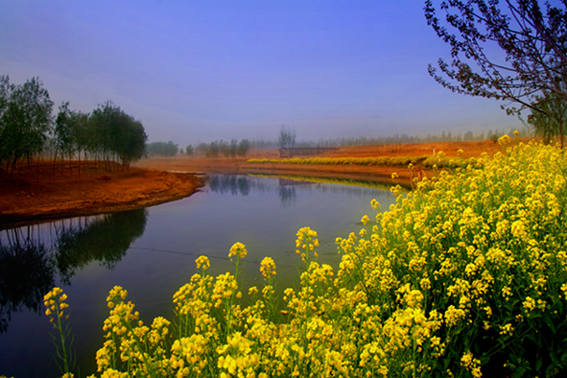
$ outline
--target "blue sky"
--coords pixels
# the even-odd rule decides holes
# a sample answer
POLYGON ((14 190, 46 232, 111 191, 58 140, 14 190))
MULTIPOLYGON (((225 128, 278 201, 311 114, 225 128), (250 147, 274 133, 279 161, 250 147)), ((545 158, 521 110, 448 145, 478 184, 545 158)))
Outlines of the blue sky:
POLYGON ((427 73, 427 65, 449 55, 449 49, 426 23, 422 1, 317 1, 313 0, 169 1, 0 0, 0 74, 9 74, 11 82, 20 83, 36 75, 42 80, 56 106, 68 100, 72 109, 90 112, 105 100, 111 100, 143 123, 151 141, 172 140, 181 146, 220 139, 276 139, 281 125, 294 126, 299 140, 334 137, 385 136, 401 133, 423 135, 451 131, 455 134, 478 130, 519 128, 523 126, 515 117, 507 116, 496 101, 455 94, 437 84, 427 73))

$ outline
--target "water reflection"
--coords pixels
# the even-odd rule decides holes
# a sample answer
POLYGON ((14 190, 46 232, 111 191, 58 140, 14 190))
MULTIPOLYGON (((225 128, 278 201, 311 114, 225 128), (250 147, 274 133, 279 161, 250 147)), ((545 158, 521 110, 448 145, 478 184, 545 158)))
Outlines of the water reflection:
POLYGON ((12 312, 21 311, 23 307, 38 313, 41 309, 43 295, 49 291, 54 285, 54 275, 53 260, 42 243, 26 239, 15 238, 7 245, 0 245, 0 333, 6 332, 10 321, 12 312))
POLYGON ((250 189, 250 183, 245 176, 233 175, 210 175, 208 184, 209 184, 210 189, 214 192, 222 194, 230 192, 233 196, 239 194, 245 196, 249 195, 250 189))
POLYGON ((281 207, 285 208, 294 207, 297 197, 297 191, 303 191, 310 192, 314 191, 347 194, 358 197, 363 195, 376 193, 376 189, 389 191, 391 185, 372 181, 347 179, 326 178, 306 176, 282 175, 266 175, 262 174, 245 176, 241 175, 212 174, 208 176, 209 180, 208 184, 211 191, 219 194, 230 193, 235 196, 239 194, 243 196, 248 196, 251 191, 262 193, 276 192, 280 199, 281 207), (278 180, 266 180, 266 178, 274 178, 278 180))
POLYGON ((2 231, 0 241, 0 333, 6 332, 13 312, 26 308, 37 313, 41 312, 43 296, 55 285, 57 277, 65 284, 70 285, 70 279, 76 271, 93 261, 97 261, 108 269, 112 269, 125 255, 132 242, 144 234, 147 218, 147 210, 141 209, 107 215, 73 219, 50 223, 49 225, 37 225, 2 231))
POLYGON ((295 204, 297 197, 296 191, 294 186, 283 185, 280 185, 277 190, 280 200, 281 206, 285 208, 290 207, 291 207, 295 204))
POLYGON ((80 224, 74 227, 64 228, 59 232, 55 245, 55 261, 62 281, 66 284, 70 284, 69 279, 74 275, 77 268, 81 268, 93 261, 97 261, 108 269, 112 269, 122 258, 126 253, 132 242, 143 235, 147 219, 147 212, 144 208, 127 212, 115 213, 84 226, 80 224))

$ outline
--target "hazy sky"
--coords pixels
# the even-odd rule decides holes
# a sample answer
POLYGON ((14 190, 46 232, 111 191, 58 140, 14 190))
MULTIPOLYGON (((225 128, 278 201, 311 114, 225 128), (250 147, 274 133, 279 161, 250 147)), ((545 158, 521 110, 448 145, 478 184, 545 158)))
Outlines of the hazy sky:
POLYGON ((124 1, 0 0, 0 74, 8 74, 12 82, 19 84, 34 76, 40 77, 56 106, 68 100, 72 109, 90 112, 105 100, 111 100, 143 123, 151 141, 172 140, 180 145, 222 139, 277 139, 280 124, 295 127, 298 140, 345 136, 386 136, 401 133, 420 135, 448 131, 464 133, 469 130, 508 129, 523 126, 515 117, 507 116, 496 101, 455 94, 437 84, 427 73, 427 64, 449 56, 449 49, 427 24, 423 12, 423 1, 394 1, 236 0, 124 1))

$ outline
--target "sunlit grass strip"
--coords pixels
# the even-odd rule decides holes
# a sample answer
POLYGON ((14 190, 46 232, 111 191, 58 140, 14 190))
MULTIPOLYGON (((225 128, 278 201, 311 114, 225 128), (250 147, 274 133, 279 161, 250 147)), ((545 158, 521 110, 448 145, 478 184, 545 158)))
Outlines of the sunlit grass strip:
POLYGON ((440 168, 444 168, 465 167, 471 160, 458 157, 447 158, 441 151, 439 154, 435 155, 384 157, 376 157, 356 158, 352 157, 326 158, 319 157, 315 158, 301 158, 279 159, 251 159, 247 160, 247 164, 285 164, 308 165, 333 165, 378 166, 393 166, 406 167, 411 164, 415 166, 421 166, 432 169, 434 165, 440 168))
MULTIPOLYGON (((241 307, 237 261, 234 275, 228 272, 214 278, 206 273, 210 263, 204 255, 197 260, 199 272, 174 295, 175 312, 180 319, 175 326, 159 316, 149 328, 142 323, 122 288, 114 288, 109 297, 110 316, 105 322, 107 340, 96 356, 100 376, 251 377, 340 377, 480 377, 484 373, 489 376, 555 376, 567 370, 567 235, 565 228, 567 204, 567 161, 564 152, 553 146, 521 145, 490 157, 484 156, 450 173, 444 169, 435 180, 422 180, 413 192, 402 194, 399 187, 391 188, 397 202, 381 213, 379 203, 373 200, 377 223, 373 226, 366 215, 361 219, 366 228, 336 241, 343 256, 338 271, 317 262, 317 233, 306 226, 298 231, 295 247, 301 258, 299 287, 283 290, 284 310, 278 313, 273 306, 275 261, 264 260, 261 269, 265 280, 261 298, 255 286, 248 291, 254 298, 250 306, 241 307)), ((237 242, 229 254, 243 258, 245 247, 237 242)))

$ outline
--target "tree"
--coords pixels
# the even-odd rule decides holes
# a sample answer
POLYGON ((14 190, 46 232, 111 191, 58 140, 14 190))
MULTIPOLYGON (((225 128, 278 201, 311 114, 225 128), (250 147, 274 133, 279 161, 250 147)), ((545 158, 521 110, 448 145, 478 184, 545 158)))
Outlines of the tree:
POLYGON ((519 109, 512 107, 507 110, 509 114, 528 109, 552 117, 544 104, 535 97, 549 94, 563 102, 567 101, 567 15, 566 8, 567 2, 563 1, 556 7, 546 3, 543 10, 537 0, 498 1, 470 0, 466 2, 458 0, 441 0, 440 9, 445 12, 444 22, 440 21, 431 0, 426 0, 425 5, 425 14, 427 21, 441 38, 451 46, 451 64, 439 59, 438 65, 441 75, 430 64, 429 73, 439 83, 454 92, 474 96, 480 96, 519 104, 519 109))
POLYGON ((238 150, 238 143, 236 139, 232 139, 229 146, 229 151, 230 157, 234 159, 236 157, 238 150))
POLYGON ((217 141, 213 142, 211 142, 208 147, 206 154, 207 157, 217 158, 220 150, 219 142, 217 141))
POLYGON ((296 139, 296 135, 295 130, 288 126, 284 125, 280 126, 280 132, 278 140, 278 143, 281 148, 287 148, 292 147, 295 145, 296 139))
POLYGON ((89 125, 96 140, 96 150, 104 155, 107 161, 114 159, 117 155, 124 168, 129 169, 130 163, 143 157, 146 152, 146 146, 147 136, 141 122, 136 120, 110 101, 108 101, 103 104, 93 111, 89 119, 89 125))
POLYGON ((175 144, 171 141, 166 143, 162 142, 155 142, 147 144, 147 149, 148 155, 153 156, 170 157, 174 157, 177 153, 179 149, 177 144, 175 144))
POLYGON ((116 149, 124 168, 129 169, 131 162, 138 160, 145 156, 146 150, 147 135, 141 122, 128 115, 124 114, 121 118, 122 122, 120 132, 118 135, 116 149))
POLYGON ((245 157, 248 151, 250 150, 251 146, 249 140, 245 139, 242 139, 238 145, 238 150, 237 152, 238 156, 245 157))
POLYGON ((69 157, 75 152, 77 144, 75 140, 76 133, 73 132, 74 126, 74 118, 70 109, 69 108, 69 102, 63 102, 59 108, 59 112, 56 118, 54 130, 53 129, 54 137, 53 142, 55 146, 55 151, 54 162, 56 161, 58 152, 60 152, 63 158, 66 154, 69 157))
POLYGON ((27 159, 29 164, 30 159, 42 151, 51 129, 52 120, 51 115, 53 103, 49 97, 48 91, 42 87, 42 82, 37 78, 28 79, 23 85, 9 84, 9 76, 0 76, 0 141, 0 159, 4 161, 14 170, 20 160, 27 159))
POLYGON ((193 154, 193 147, 192 145, 188 145, 185 150, 185 152, 188 156, 192 156, 193 154))
POLYGON ((536 96, 535 99, 538 108, 543 109, 544 112, 540 112, 532 111, 530 115, 527 116, 528 123, 534 127, 536 135, 542 137, 545 143, 548 143, 553 137, 558 136, 560 137, 561 149, 564 145, 564 137, 567 120, 567 103, 557 96, 549 94, 548 95, 536 96))
POLYGON ((208 156, 208 153, 209 147, 206 143, 202 142, 198 144, 195 150, 196 153, 199 154, 203 155, 208 156))

